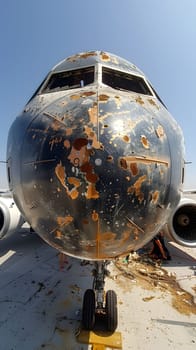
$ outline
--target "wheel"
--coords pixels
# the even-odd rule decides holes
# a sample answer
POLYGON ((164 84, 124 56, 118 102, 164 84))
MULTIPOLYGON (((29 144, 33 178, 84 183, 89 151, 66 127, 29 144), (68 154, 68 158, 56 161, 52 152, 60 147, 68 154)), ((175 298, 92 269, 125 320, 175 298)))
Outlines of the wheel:
POLYGON ((92 330, 94 328, 95 320, 95 294, 93 290, 92 289, 88 289, 87 291, 86 289, 83 300, 82 318, 82 322, 84 329, 88 330, 92 330))
POLYGON ((106 294, 106 309, 107 325, 108 331, 114 332, 116 330, 118 322, 117 305, 117 297, 116 293, 112 290, 108 290, 106 294))

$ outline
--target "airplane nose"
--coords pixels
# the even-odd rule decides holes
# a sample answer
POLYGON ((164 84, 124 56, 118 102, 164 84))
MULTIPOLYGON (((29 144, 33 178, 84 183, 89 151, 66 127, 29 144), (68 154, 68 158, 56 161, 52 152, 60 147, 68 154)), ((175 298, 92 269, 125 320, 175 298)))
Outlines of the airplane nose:
POLYGON ((63 97, 46 107, 44 111, 33 119, 26 132, 22 149, 23 169, 21 173, 25 206, 28 219, 34 229, 39 232, 44 239, 65 253, 83 258, 100 259, 111 258, 139 247, 144 240, 149 240, 159 228, 161 216, 163 222, 168 214, 165 203, 170 164, 169 147, 166 133, 159 121, 136 101, 116 94, 90 92, 75 94, 63 97))

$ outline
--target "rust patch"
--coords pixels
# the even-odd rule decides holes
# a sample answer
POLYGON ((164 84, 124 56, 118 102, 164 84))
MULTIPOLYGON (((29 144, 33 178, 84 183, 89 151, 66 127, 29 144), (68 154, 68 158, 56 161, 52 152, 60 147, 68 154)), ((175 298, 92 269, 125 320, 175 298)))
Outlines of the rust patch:
POLYGON ((93 168, 93 166, 88 162, 87 162, 83 164, 80 169, 81 169, 82 172, 87 173, 92 172, 93 168))
POLYGON ((110 56, 107 54, 103 52, 101 54, 101 59, 105 61, 110 61, 110 56))
POLYGON ((149 142, 145 135, 141 135, 141 142, 144 148, 149 149, 149 142))
POLYGON ((141 163, 144 164, 148 164, 155 163, 164 165, 168 167, 168 165, 169 165, 167 161, 162 160, 153 158, 142 157, 138 156, 128 156, 126 157, 120 158, 120 162, 123 158, 127 163, 128 164, 129 164, 133 162, 141 163))
POLYGON ((141 105, 145 104, 144 103, 143 98, 142 100, 141 96, 139 96, 134 100, 141 105))
POLYGON ((68 149, 71 147, 70 142, 69 140, 64 140, 64 144, 63 142, 65 148, 68 149))
POLYGON ((89 224, 89 220, 85 218, 82 220, 82 222, 84 225, 88 225, 89 224))
POLYGON ((116 234, 112 232, 103 232, 105 233, 101 233, 100 239, 103 241, 108 241, 115 240, 116 236, 116 234))
POLYGON ((65 179, 65 168, 63 167, 61 162, 58 164, 57 165, 55 169, 55 173, 58 178, 63 186, 65 187, 64 181, 65 179))
POLYGON ((159 198, 159 191, 156 191, 152 193, 152 201, 155 205, 156 204, 159 198))
POLYGON ((66 178, 65 169, 62 165, 61 161, 56 167, 55 169, 55 173, 57 177, 61 183, 64 188, 65 188, 66 192, 71 198, 71 199, 75 199, 78 197, 79 193, 77 189, 80 185, 80 181, 78 179, 72 178, 68 178, 68 182, 74 186, 70 191, 67 185, 65 183, 66 178))
POLYGON ((108 155, 107 157, 107 161, 110 162, 114 161, 113 160, 113 156, 112 155, 108 155))
POLYGON ((99 95, 99 101, 103 102, 107 102, 109 98, 109 96, 104 94, 100 94, 102 95, 99 95))
POLYGON ((95 186, 95 184, 93 183, 89 183, 88 188, 87 186, 87 191, 85 195, 87 199, 95 199, 99 198, 99 194, 96 189, 95 186))
POLYGON ((148 99, 148 101, 151 105, 157 107, 155 108, 159 109, 159 107, 153 99, 148 99))
POLYGON ((141 176, 134 184, 134 185, 128 188, 128 193, 135 193, 135 194, 138 198, 139 202, 140 200, 141 202, 143 195, 141 191, 141 189, 142 183, 146 181, 147 180, 147 176, 145 175, 141 176))
POLYGON ((73 95, 71 95, 70 98, 72 100, 77 100, 81 98, 81 95, 79 94, 75 95, 77 94, 73 95))
POLYGON ((98 121, 98 111, 97 104, 93 104, 95 105, 91 108, 89 108, 88 112, 90 120, 90 121, 93 125, 97 125, 98 121))
POLYGON ((83 92, 81 96, 83 97, 87 97, 97 94, 93 91, 86 91, 84 92, 83 92))
POLYGON ((55 236, 57 239, 61 239, 62 237, 62 233, 58 230, 56 230, 55 235, 55 236))
POLYGON ((83 53, 78 56, 83 59, 88 59, 86 58, 92 57, 97 55, 95 51, 90 51, 92 52, 83 53))
POLYGON ((80 180, 76 178, 72 177, 69 177, 68 180, 69 184, 73 185, 74 187, 69 191, 67 191, 67 192, 71 198, 72 199, 74 200, 75 199, 78 197, 79 193, 77 189, 80 185, 80 180))
POLYGON ((84 138, 79 138, 75 140, 74 139, 73 146, 76 150, 80 150, 85 146, 88 144, 88 140, 84 138))
POLYGON ((91 139, 92 143, 92 147, 96 149, 103 149, 103 147, 102 143, 101 143, 97 140, 97 136, 93 130, 91 130, 93 129, 87 126, 86 127, 85 125, 84 130, 87 135, 90 141, 91 139))
POLYGON ((120 167, 126 170, 128 167, 127 168, 127 163, 125 158, 121 158, 120 161, 120 167))
POLYGON ((96 183, 98 181, 98 177, 93 171, 93 167, 90 163, 86 162, 88 163, 84 163, 81 167, 80 170, 85 173, 86 173, 86 177, 87 181, 91 182, 92 183, 96 183))
POLYGON ((68 157, 68 158, 73 165, 75 166, 79 166, 89 161, 89 153, 87 149, 86 148, 87 143, 88 145, 88 140, 83 138, 79 138, 74 141, 71 151, 68 157))
POLYGON ((98 222, 99 215, 94 209, 92 215, 92 220, 96 222, 97 220, 98 222))
POLYGON ((74 177, 69 177, 68 180, 68 182, 76 187, 79 187, 80 185, 80 180, 74 177))
POLYGON ((57 221, 58 225, 62 226, 66 226, 70 224, 72 221, 73 223, 73 217, 68 215, 69 216, 63 217, 57 217, 57 221))
POLYGON ((164 130, 162 126, 160 124, 155 131, 158 138, 160 138, 164 136, 164 130))
POLYGON ((74 62, 78 60, 79 59, 87 59, 89 57, 95 56, 97 55, 95 51, 90 52, 84 53, 74 55, 67 58, 66 61, 69 62, 74 62))
POLYGON ((138 175, 139 172, 138 167, 136 162, 132 162, 134 163, 130 163, 130 166, 131 174, 134 176, 138 175))
POLYGON ((128 142, 126 143, 130 142, 130 140, 129 136, 125 135, 123 137, 123 141, 128 142))

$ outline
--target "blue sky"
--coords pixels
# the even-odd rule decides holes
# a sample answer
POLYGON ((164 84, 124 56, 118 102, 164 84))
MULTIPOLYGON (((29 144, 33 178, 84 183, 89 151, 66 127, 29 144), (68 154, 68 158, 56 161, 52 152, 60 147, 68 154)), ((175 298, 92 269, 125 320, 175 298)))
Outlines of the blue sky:
MULTIPOLYGON (((0 0, 0 121, 0 160, 6 160, 6 147, 8 130, 13 121, 50 69, 63 58, 82 51, 91 50, 105 50, 118 55, 136 64, 147 76, 170 111, 184 131, 186 150, 186 161, 193 162, 186 167, 185 188, 196 188, 196 133, 195 112, 196 90, 195 86, 196 76, 196 0, 71 0, 0 0)), ((0 189, 7 186, 5 164, 0 164, 0 189)))

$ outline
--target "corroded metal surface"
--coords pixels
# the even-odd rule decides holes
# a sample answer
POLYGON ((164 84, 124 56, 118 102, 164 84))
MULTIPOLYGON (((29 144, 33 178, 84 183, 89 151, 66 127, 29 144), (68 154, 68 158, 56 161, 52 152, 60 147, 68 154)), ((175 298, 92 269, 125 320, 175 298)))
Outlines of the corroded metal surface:
MULTIPOLYGON (((10 184, 16 203, 34 229, 50 244, 63 252, 77 257, 96 260, 113 258, 140 247, 155 235, 171 214, 179 200, 182 181, 183 155, 183 137, 180 129, 175 121, 152 92, 152 96, 117 90, 99 83, 95 78, 95 83, 85 87, 46 94, 38 94, 29 102, 24 111, 15 121, 10 131, 8 143, 8 168, 10 176, 10 184)), ((81 67, 104 64, 112 68, 134 74, 142 74, 134 65, 116 56, 101 52, 89 52, 70 57, 62 62, 52 70, 56 72, 81 67)))

